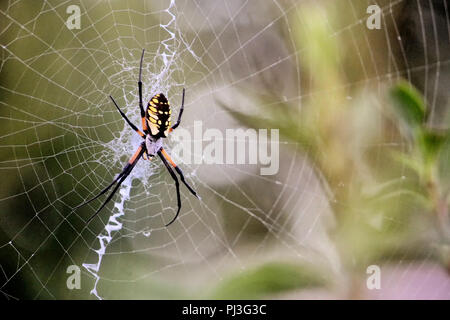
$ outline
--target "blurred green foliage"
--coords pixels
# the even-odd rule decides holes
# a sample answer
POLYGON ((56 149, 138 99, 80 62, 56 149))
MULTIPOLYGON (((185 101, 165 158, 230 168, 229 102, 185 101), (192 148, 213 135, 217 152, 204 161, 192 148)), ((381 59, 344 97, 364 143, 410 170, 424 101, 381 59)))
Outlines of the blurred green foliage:
POLYGON ((323 287, 328 281, 326 280, 310 267, 290 263, 274 262, 246 270, 236 275, 231 276, 221 282, 210 297, 217 299, 261 299, 273 296, 274 294, 278 294, 297 289, 301 289, 317 287, 323 287))
POLYGON ((404 80, 384 86, 380 94, 366 85, 350 87, 345 86, 350 70, 341 69, 344 55, 350 61, 345 41, 337 42, 330 28, 336 15, 335 4, 324 6, 306 5, 296 19, 301 22, 296 29, 298 46, 301 51, 306 73, 311 77, 310 86, 311 98, 299 108, 295 104, 285 103, 277 93, 253 95, 260 107, 258 114, 271 116, 261 116, 236 110, 222 103, 223 108, 243 124, 257 128, 277 128, 283 137, 300 145, 318 174, 323 177, 324 189, 331 190, 329 202, 337 221, 337 226, 329 233, 337 243, 346 274, 358 278, 368 265, 384 261, 409 258, 419 260, 431 255, 449 269, 448 245, 449 241, 448 160, 449 130, 433 130, 427 124, 427 112, 423 97, 412 85, 404 80), (392 136, 397 145, 407 144, 405 148, 388 148, 387 153, 385 145, 392 144, 392 136), (378 121, 377 126, 386 130, 369 132, 372 121, 378 121), (373 163, 371 155, 377 155, 378 162, 373 163), (370 145, 374 146, 371 151, 362 147, 370 145), (377 104, 385 105, 383 109, 376 108, 377 104))
POLYGON ((414 128, 419 127, 424 123, 425 119, 425 107, 423 99, 418 91, 414 88, 408 83, 403 81, 391 89, 391 94, 393 105, 399 113, 399 117, 403 118, 409 126, 414 128))

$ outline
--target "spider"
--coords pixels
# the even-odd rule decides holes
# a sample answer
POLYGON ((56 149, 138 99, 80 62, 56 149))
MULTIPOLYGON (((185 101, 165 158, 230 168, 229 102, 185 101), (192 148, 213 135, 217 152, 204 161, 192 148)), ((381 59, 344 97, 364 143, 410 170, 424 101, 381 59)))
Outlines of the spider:
POLYGON ((175 183, 177 195, 177 203, 178 207, 175 217, 165 226, 167 227, 175 221, 179 214, 181 207, 181 203, 179 185, 178 179, 172 168, 173 167, 180 177, 181 180, 191 193, 198 198, 197 194, 190 185, 186 182, 182 171, 174 162, 163 147, 162 139, 179 126, 184 108, 185 89, 183 87, 181 106, 177 120, 175 124, 171 127, 171 111, 169 103, 166 97, 161 93, 154 95, 147 104, 147 109, 144 111, 142 95, 142 83, 141 79, 142 71, 142 66, 145 50, 143 49, 140 61, 138 88, 139 96, 139 104, 142 122, 142 131, 137 128, 127 117, 114 100, 112 96, 109 97, 121 115, 131 128, 139 134, 144 140, 125 166, 120 174, 103 190, 96 196, 77 206, 75 210, 91 202, 106 193, 113 185, 117 183, 112 192, 98 210, 87 220, 86 225, 101 211, 112 198, 123 182, 132 171, 141 157, 145 160, 151 160, 156 154, 161 159, 175 183))

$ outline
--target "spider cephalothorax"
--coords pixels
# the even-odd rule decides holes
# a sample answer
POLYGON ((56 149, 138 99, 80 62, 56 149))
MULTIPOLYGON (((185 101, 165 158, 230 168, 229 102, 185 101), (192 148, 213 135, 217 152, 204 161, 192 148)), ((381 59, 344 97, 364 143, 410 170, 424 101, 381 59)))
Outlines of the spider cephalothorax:
POLYGON ((183 88, 182 101, 177 121, 172 127, 171 124, 171 111, 169 103, 166 97, 161 93, 157 94, 150 99, 146 109, 144 111, 142 95, 142 81, 141 81, 144 50, 143 50, 140 62, 140 66, 138 86, 139 94, 139 105, 143 132, 136 127, 125 115, 111 96, 110 97, 120 114, 133 130, 137 132, 144 140, 140 145, 135 153, 125 166, 120 174, 102 191, 98 195, 76 207, 78 208, 87 204, 96 199, 108 191, 113 185, 117 184, 102 206, 89 218, 88 222, 97 215, 100 211, 112 198, 115 193, 126 178, 131 172, 141 157, 145 159, 151 159, 157 154, 165 165, 175 183, 177 195, 177 201, 178 209, 175 216, 166 226, 170 225, 177 217, 181 208, 181 202, 178 179, 173 169, 177 172, 181 180, 192 194, 197 197, 196 193, 185 180, 184 176, 180 168, 174 162, 163 147, 162 138, 164 138, 179 125, 184 108, 184 101, 185 91, 183 88))

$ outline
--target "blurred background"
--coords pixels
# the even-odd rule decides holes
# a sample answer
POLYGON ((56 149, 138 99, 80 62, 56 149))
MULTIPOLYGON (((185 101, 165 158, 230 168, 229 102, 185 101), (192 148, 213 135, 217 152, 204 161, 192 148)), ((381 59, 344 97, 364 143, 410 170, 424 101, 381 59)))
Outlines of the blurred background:
MULTIPOLYGON (((239 1, 141 1, 135 0, 87 1, 0 1, 0 12, 0 295, 6 299, 217 299, 450 299, 450 235, 449 212, 450 171, 449 100, 450 70, 450 7, 447 0, 239 1), (271 176, 260 175, 260 165, 184 163, 173 155, 202 199, 198 201, 183 188, 181 217, 168 228, 163 227, 176 213, 175 187, 160 161, 141 161, 111 203, 87 226, 85 222, 101 204, 101 199, 75 212, 72 208, 101 191, 118 174, 141 141, 125 123, 107 97, 111 94, 133 122, 139 124, 137 85, 141 49, 146 48, 143 73, 144 101, 159 92, 166 93, 177 116, 183 87, 187 92, 181 127, 194 134, 194 121, 202 121, 203 129, 225 130, 234 128, 279 129, 279 172, 271 176), (381 269, 381 289, 368 290, 368 267, 375 265, 381 269), (80 289, 67 289, 68 266, 77 265, 81 272, 80 289), (80 9, 80 28, 71 28, 71 9, 72 4, 80 9), (380 28, 368 28, 368 22, 378 21, 370 5, 379 7, 380 28), (111 215, 117 216, 118 224, 108 220, 111 215)), ((169 152, 178 143, 175 136, 165 140, 169 152)))

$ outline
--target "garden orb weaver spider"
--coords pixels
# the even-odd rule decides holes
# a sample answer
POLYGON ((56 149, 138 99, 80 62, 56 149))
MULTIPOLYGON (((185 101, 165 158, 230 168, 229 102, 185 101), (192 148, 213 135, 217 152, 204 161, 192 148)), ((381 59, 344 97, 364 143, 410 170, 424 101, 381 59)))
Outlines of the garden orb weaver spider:
POLYGON ((111 96, 110 98, 121 115, 134 131, 136 131, 144 140, 118 176, 103 190, 95 197, 77 206, 75 210, 91 202, 107 192, 115 183, 116 185, 111 193, 97 211, 87 220, 86 225, 101 211, 112 198, 123 182, 131 172, 141 157, 148 161, 156 155, 161 159, 175 183, 177 195, 177 203, 178 207, 175 217, 165 226, 167 227, 175 221, 179 214, 181 207, 181 202, 178 178, 171 167, 173 167, 180 177, 180 179, 192 194, 198 198, 197 194, 185 180, 183 173, 163 148, 162 138, 166 138, 168 134, 179 126, 184 108, 185 89, 183 87, 182 102, 177 121, 172 127, 171 125, 171 111, 169 103, 166 97, 162 93, 154 95, 148 103, 146 110, 144 111, 142 95, 142 83, 141 79, 142 73, 142 66, 145 48, 141 54, 138 86, 139 96, 139 104, 142 122, 142 131, 137 128, 126 116, 111 96))

